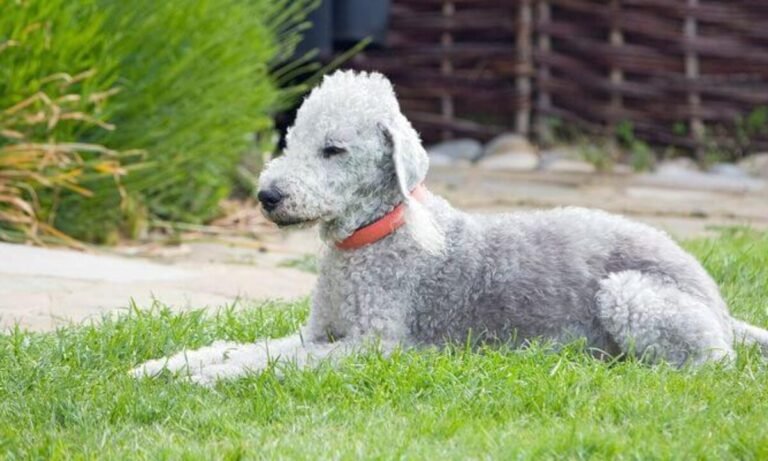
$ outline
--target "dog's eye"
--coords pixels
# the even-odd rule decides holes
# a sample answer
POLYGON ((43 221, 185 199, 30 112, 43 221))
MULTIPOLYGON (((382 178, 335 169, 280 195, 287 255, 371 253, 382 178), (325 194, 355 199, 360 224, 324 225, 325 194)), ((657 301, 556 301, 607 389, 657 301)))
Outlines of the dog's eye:
POLYGON ((345 151, 347 150, 342 147, 330 145, 331 146, 327 146, 322 149, 322 154, 324 158, 328 158, 332 156, 341 154, 347 152, 345 151))

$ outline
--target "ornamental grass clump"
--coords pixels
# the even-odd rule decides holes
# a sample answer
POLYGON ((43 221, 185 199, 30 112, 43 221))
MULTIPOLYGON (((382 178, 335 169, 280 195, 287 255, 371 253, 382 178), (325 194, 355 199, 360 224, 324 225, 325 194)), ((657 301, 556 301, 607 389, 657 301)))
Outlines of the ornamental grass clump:
MULTIPOLYGON (((84 185, 99 177, 108 180, 118 195, 126 196, 120 180, 128 171, 124 164, 129 157, 141 154, 137 152, 118 152, 94 143, 57 140, 61 131, 93 127, 107 131, 114 130, 114 126, 99 120, 95 113, 115 91, 110 90, 85 96, 81 92, 81 85, 95 74, 92 69, 73 76, 61 72, 41 80, 34 93, 11 106, 0 108, 0 240, 19 242, 30 241, 38 244, 53 240, 77 243, 54 226, 59 199, 65 194, 90 200, 95 193, 84 185)), ((7 42, 0 49, 0 55, 19 43, 7 42)))
POLYGON ((306 25, 304 19, 316 0, 184 0, 123 2, 115 0, 28 0, 5 3, 0 18, 0 191, 0 240, 44 241, 51 237, 111 243, 122 236, 134 237, 154 219, 203 223, 217 214, 220 200, 230 194, 243 153, 255 149, 254 133, 269 133, 273 128, 271 115, 296 97, 298 89, 280 87, 287 78, 307 67, 308 60, 288 61, 306 25))

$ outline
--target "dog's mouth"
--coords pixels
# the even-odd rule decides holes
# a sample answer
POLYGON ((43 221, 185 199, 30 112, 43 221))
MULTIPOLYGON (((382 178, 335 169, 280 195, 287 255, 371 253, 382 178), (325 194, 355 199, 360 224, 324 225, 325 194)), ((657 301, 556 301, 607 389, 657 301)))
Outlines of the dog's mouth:
POLYGON ((269 211, 265 210, 262 206, 261 211, 263 216, 275 224, 280 228, 301 228, 310 227, 321 221, 323 217, 313 217, 311 218, 287 215, 287 213, 281 213, 280 209, 269 211))
POLYGON ((309 227, 317 223, 321 219, 317 218, 308 218, 286 217, 272 214, 267 212, 263 212, 263 215, 270 221, 276 224, 280 228, 300 228, 309 227))
POLYGON ((286 219, 282 220, 278 219, 271 220, 280 228, 300 228, 309 227, 315 224, 320 220, 316 219, 286 219))

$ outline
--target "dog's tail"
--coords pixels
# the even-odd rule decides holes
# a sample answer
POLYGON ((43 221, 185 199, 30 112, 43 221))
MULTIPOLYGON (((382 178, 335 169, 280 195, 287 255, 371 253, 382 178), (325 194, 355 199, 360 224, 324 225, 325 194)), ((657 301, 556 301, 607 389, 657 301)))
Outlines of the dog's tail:
POLYGON ((734 334, 735 343, 743 343, 747 345, 758 345, 761 349, 763 355, 768 355, 768 330, 755 326, 734 318, 731 318, 734 334))

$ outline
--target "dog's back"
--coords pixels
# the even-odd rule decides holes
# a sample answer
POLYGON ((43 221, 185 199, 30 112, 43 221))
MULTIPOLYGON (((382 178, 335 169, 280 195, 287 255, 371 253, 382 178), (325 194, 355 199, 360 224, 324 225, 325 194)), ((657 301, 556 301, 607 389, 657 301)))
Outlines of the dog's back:
POLYGON ((591 346, 610 350, 610 341, 595 315, 596 297, 600 282, 613 272, 638 271, 668 279, 682 290, 700 298, 726 321, 727 312, 715 284, 696 260, 683 251, 664 232, 600 211, 577 208, 560 208, 554 210, 491 215, 472 215, 455 210, 443 200, 435 198, 429 205, 446 235, 447 253, 428 264, 418 264, 421 272, 413 275, 419 279, 410 325, 412 334, 418 342, 438 343, 447 339, 460 341, 468 339, 519 342, 540 337, 565 341, 578 337, 586 337, 591 346))

